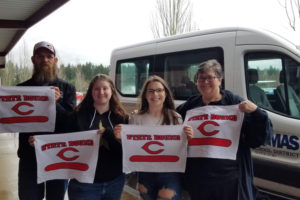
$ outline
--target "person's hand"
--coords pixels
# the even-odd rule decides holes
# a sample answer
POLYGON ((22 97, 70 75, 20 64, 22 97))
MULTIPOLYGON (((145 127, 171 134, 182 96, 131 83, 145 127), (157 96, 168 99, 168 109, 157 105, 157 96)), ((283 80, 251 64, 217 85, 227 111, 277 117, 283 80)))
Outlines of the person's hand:
POLYGON ((59 99, 61 95, 60 90, 58 87, 53 86, 50 88, 55 90, 55 100, 58 100, 59 99))
POLYGON ((34 136, 29 136, 28 141, 29 145, 33 147, 34 147, 34 142, 35 140, 34 136))
POLYGON ((121 135, 122 127, 120 124, 114 127, 114 134, 117 139, 121 140, 121 135))
POLYGON ((185 125, 183 129, 183 130, 186 135, 188 140, 192 138, 193 138, 194 132, 192 127, 188 125, 185 125))
POLYGON ((257 109, 257 105, 256 105, 252 102, 248 100, 244 100, 246 101, 242 101, 239 105, 239 108, 241 112, 251 113, 255 111, 257 109))

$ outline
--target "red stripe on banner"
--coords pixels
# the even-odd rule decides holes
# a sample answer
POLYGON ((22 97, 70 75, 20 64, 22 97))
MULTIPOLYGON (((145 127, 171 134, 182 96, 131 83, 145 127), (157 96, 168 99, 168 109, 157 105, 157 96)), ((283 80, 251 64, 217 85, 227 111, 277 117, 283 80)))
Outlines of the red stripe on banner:
POLYGON ((197 146, 204 145, 210 145, 217 146, 228 147, 232 144, 231 140, 226 139, 214 138, 193 138, 189 140, 188 143, 191 146, 195 146, 199 145, 197 146))
POLYGON ((49 120, 48 117, 44 116, 28 116, 26 117, 14 117, 0 118, 0 123, 5 123, 9 124, 14 123, 23 123, 40 122, 47 122, 49 120))
POLYGON ((45 167, 45 171, 51 171, 61 169, 72 169, 76 170, 85 171, 89 169, 89 166, 87 164, 81 163, 74 163, 60 162, 62 163, 57 163, 51 164, 45 167))
POLYGON ((131 156, 130 159, 131 162, 177 162, 179 159, 179 157, 177 156, 164 155, 158 156, 147 156, 133 155, 135 156, 131 156))

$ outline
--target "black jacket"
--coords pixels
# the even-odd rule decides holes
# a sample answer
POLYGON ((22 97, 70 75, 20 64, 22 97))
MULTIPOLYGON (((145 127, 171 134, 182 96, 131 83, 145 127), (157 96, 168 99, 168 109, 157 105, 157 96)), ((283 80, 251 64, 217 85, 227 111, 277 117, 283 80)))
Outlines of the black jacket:
POLYGON ((62 132, 75 132, 80 131, 95 130, 99 129, 99 123, 101 119, 103 126, 106 130, 103 134, 101 138, 98 158, 96 172, 94 182, 100 182, 109 181, 114 179, 122 174, 122 146, 120 142, 115 137, 113 133, 113 127, 118 124, 128 124, 128 116, 124 117, 118 116, 110 110, 100 115, 94 108, 92 105, 88 108, 77 112, 72 113, 71 116, 67 117, 65 122, 66 124, 65 128, 62 132))
MULTIPOLYGON (((58 78, 56 80, 50 83, 45 85, 41 85, 37 83, 32 79, 30 79, 18 85, 19 86, 55 86, 59 88, 62 93, 61 98, 56 101, 56 111, 57 115, 60 113, 65 113, 72 112, 76 104, 76 91, 74 86, 58 78)), ((29 136, 35 135, 48 134, 53 134, 50 132, 33 132, 31 133, 20 133, 19 136, 19 143, 18 154, 19 158, 31 159, 35 160, 35 153, 34 148, 29 145, 28 140, 29 136)), ((60 129, 61 125, 62 127, 64 122, 57 119, 56 121, 55 130, 60 129)), ((56 130, 55 133, 57 132, 56 130)))
MULTIPOLYGON (((253 181, 253 167, 250 149, 266 144, 270 141, 273 134, 272 124, 271 123, 266 112, 258 108, 257 110, 250 114, 245 113, 241 131, 240 141, 237 153, 237 158, 235 162, 222 159, 198 158, 188 158, 186 172, 189 177, 196 178, 203 177, 203 182, 208 181, 223 181, 232 176, 232 166, 237 165, 237 172, 239 183, 239 200, 255 200, 256 190, 253 181), (199 168, 206 168, 203 170, 199 170, 199 168), (227 170, 225 166, 229 166, 227 170)), ((184 119, 187 111, 197 107, 205 106, 202 100, 202 96, 199 94, 190 98, 183 104, 178 107, 177 111, 184 119)), ((216 102, 212 102, 208 105, 232 105, 239 104, 243 99, 229 91, 225 90, 221 90, 222 95, 222 99, 216 102)))

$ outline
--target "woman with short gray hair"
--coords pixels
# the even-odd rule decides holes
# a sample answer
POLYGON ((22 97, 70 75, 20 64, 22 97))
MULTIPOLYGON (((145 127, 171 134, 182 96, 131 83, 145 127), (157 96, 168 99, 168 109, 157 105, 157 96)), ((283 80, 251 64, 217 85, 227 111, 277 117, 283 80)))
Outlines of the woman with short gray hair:
MULTIPOLYGON (((239 110, 244 113, 244 117, 240 135, 240 139, 236 157, 236 160, 213 158, 195 157, 187 159, 185 178, 185 186, 189 193, 192 200, 242 200, 254 200, 256 190, 253 181, 253 169, 250 148, 254 148, 267 143, 270 139, 273 133, 272 126, 270 121, 266 112, 262 110, 249 100, 245 100, 229 91, 221 89, 221 85, 223 77, 221 64, 215 60, 209 60, 199 65, 196 76, 199 95, 193 96, 177 108, 178 112, 184 120, 187 111, 199 107, 210 105, 219 106, 234 105, 238 105, 239 110)), ((200 133, 195 132, 195 136, 200 133)))

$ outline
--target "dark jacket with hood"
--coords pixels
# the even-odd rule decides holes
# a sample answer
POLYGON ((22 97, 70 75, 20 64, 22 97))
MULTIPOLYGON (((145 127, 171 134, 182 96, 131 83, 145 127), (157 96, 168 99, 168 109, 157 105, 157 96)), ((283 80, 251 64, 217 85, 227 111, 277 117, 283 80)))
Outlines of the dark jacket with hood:
MULTIPOLYGON (((234 161, 223 159, 201 158, 188 158, 187 160, 186 175, 191 179, 195 178, 198 179, 200 178, 203 183, 208 182, 216 182, 225 181, 233 177, 238 178, 239 186, 238 190, 239 196, 238 200, 255 200, 256 193, 256 189, 253 182, 253 166, 250 148, 255 148, 261 145, 268 144, 273 134, 272 124, 267 115, 267 113, 259 108, 257 110, 249 114, 245 113, 241 131, 239 146, 238 148, 236 161, 234 161)), ((177 112, 181 114, 182 118, 184 119, 188 110, 198 107, 205 106, 202 100, 201 94, 189 98, 184 104, 182 104, 177 108, 177 112)), ((220 101, 212 102, 208 105, 232 105, 239 104, 243 99, 229 91, 225 90, 221 90, 222 98, 220 101)))
POLYGON ((116 139, 113 133, 113 127, 119 124, 128 124, 128 116, 123 117, 117 116, 114 112, 110 110, 100 115, 92 105, 87 108, 72 113, 70 117, 66 118, 66 124, 64 132, 72 132, 92 130, 98 130, 100 119, 105 130, 106 129, 101 138, 98 158, 95 176, 94 182, 103 182, 112 180, 116 178, 122 174, 122 146, 120 141, 116 139))
MULTIPOLYGON (((64 113, 66 114, 72 112, 76 104, 76 91, 74 86, 61 79, 57 78, 56 80, 50 83, 41 85, 41 84, 36 83, 33 79, 30 79, 18 85, 19 86, 54 86, 59 88, 61 92, 61 97, 56 102, 56 111, 57 115, 60 113, 64 113)), ((36 160, 35 155, 35 151, 33 147, 29 145, 28 140, 29 136, 35 135, 48 134, 54 134, 50 132, 33 132, 31 133, 20 133, 19 136, 19 146, 17 154, 18 154, 19 158, 23 159, 29 159, 34 161, 36 160)), ((56 130, 61 128, 62 125, 63 127, 63 121, 61 121, 56 118, 55 130, 55 134, 57 132, 56 130)))

